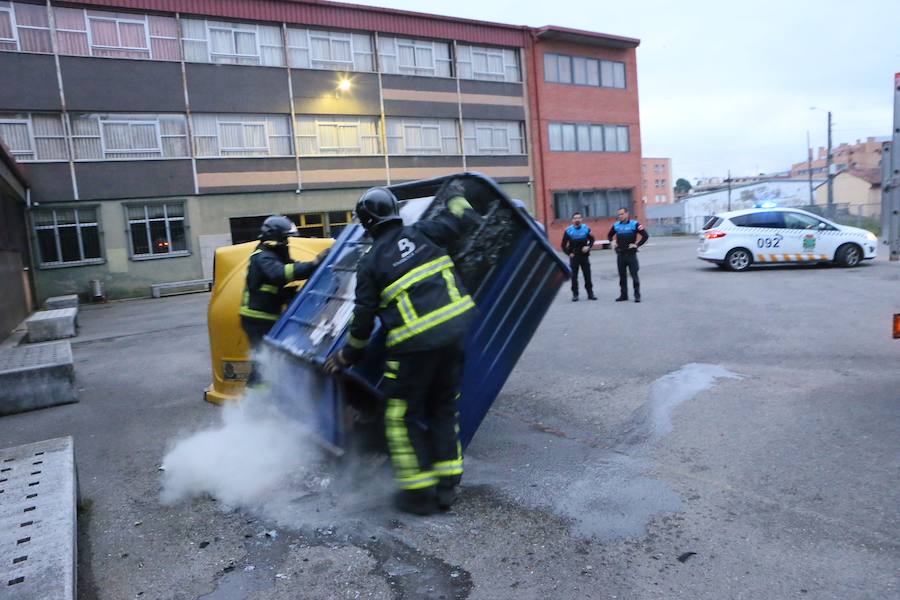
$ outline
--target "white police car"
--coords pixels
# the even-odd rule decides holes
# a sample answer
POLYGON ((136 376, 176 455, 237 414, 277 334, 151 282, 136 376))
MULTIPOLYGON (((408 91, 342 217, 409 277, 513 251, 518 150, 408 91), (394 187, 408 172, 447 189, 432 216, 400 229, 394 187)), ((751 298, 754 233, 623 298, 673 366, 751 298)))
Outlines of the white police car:
POLYGON ((744 271, 754 264, 834 262, 845 267, 855 267, 863 260, 876 258, 877 252, 877 237, 872 233, 862 229, 840 225, 803 210, 788 208, 755 208, 719 214, 709 219, 699 237, 698 258, 735 271, 744 271))

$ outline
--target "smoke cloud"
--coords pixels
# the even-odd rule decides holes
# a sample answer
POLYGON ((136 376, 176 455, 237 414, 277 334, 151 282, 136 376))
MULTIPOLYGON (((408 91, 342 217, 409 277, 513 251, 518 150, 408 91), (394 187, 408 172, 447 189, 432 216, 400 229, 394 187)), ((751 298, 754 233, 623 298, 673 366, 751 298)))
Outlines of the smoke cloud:
POLYGON ((238 402, 226 405, 222 411, 222 423, 216 427, 198 432, 175 443, 164 459, 161 500, 165 505, 195 497, 209 495, 229 506, 245 506, 259 504, 274 490, 285 487, 293 478, 306 471, 319 457, 319 449, 310 441, 309 434, 296 422, 285 418, 263 393, 249 392, 238 402))

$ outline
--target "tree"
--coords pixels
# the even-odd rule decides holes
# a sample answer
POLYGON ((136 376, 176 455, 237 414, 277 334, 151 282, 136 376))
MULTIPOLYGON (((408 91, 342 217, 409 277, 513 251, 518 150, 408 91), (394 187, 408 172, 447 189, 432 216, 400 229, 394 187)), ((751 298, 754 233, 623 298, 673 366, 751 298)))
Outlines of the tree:
POLYGON ((685 194, 689 193, 693 186, 684 178, 680 178, 676 180, 675 187, 675 192, 678 194, 685 194))

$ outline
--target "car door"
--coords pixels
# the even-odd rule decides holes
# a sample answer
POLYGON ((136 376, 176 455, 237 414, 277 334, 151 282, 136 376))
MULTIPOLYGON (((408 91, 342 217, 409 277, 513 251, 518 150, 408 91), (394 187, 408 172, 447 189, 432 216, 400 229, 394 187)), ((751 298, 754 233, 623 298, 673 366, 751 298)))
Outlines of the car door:
POLYGON ((784 249, 784 223, 781 213, 777 211, 759 211, 732 218, 732 222, 740 228, 742 245, 753 252, 755 261, 759 263, 769 263, 782 262, 786 260, 784 249))
POLYGON ((785 245, 785 252, 793 256, 793 260, 801 262, 824 260, 831 260, 836 249, 837 231, 833 226, 811 215, 799 212, 785 211, 783 215, 785 227, 784 231, 785 245))

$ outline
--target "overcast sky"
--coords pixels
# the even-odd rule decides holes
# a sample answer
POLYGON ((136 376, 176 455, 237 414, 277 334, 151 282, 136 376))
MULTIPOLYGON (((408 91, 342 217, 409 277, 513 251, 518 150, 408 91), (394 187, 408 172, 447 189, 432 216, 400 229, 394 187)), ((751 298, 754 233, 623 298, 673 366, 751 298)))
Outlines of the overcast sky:
POLYGON ((891 134, 894 72, 900 72, 900 0, 757 0, 737 3, 720 0, 620 0, 616 2, 561 0, 537 2, 518 0, 459 0, 427 3, 420 0, 356 0, 360 3, 530 26, 557 25, 640 38, 641 44, 637 50, 643 156, 672 157, 674 176, 690 178, 725 174, 729 168, 734 176, 780 171, 806 158, 806 135, 809 130, 813 147, 826 144, 826 112, 809 110, 813 106, 833 111, 835 144, 891 134))

